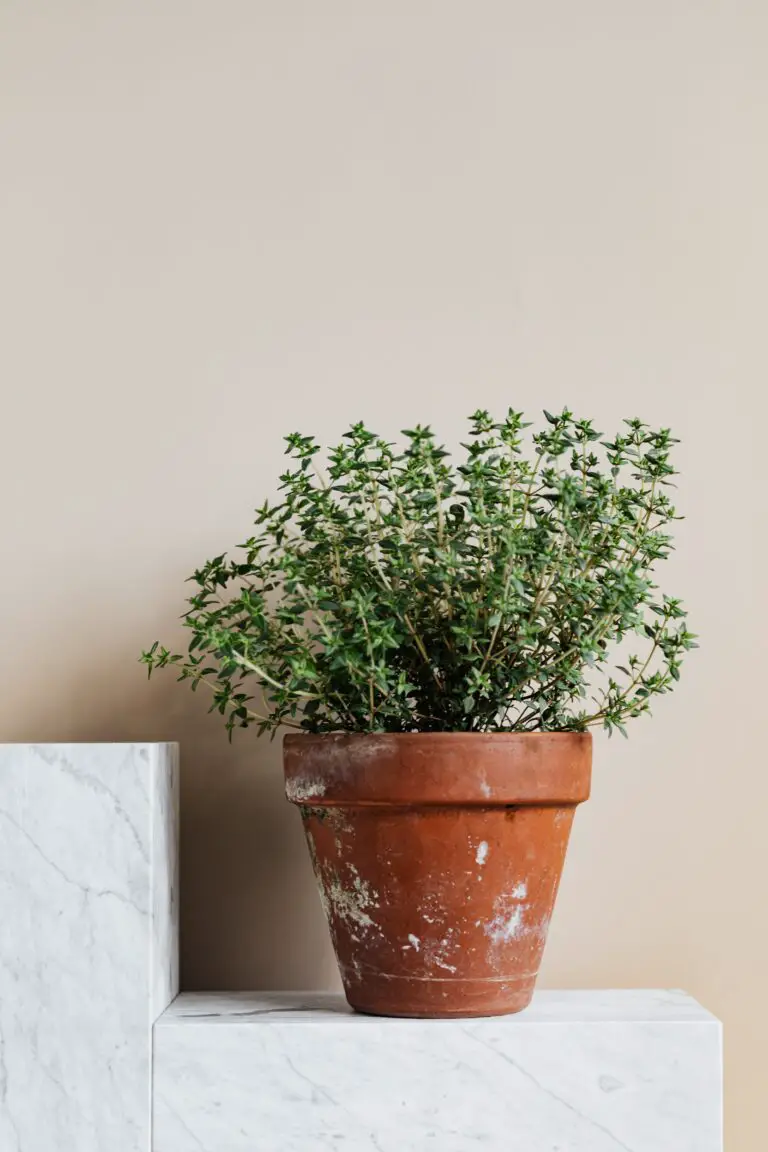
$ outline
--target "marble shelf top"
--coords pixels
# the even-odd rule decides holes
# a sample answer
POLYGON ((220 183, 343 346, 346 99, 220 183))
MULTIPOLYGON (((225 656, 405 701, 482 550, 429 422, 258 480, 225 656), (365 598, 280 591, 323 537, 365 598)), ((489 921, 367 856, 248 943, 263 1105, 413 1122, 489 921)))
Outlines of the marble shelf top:
POLYGON ((367 1016, 353 1013, 339 994, 310 992, 184 993, 157 1020, 154 1030, 154 1152, 438 1152, 468 1152, 472 1148, 514 1152, 722 1152, 721 1023, 684 992, 659 990, 540 991, 528 1009, 516 1015, 467 1019, 417 1020, 367 1016))
MULTIPOLYGON (((188 992, 178 996, 156 1022, 155 1028, 196 1023, 217 1024, 306 1024, 364 1026, 373 1022, 398 1027, 410 1025, 444 1027, 458 1022, 450 1019, 430 1021, 367 1016, 353 1012, 342 995, 330 992, 188 992)), ((476 1018, 470 1022, 478 1026, 486 1019, 515 1026, 534 1024, 647 1023, 720 1022, 691 996, 679 990, 539 990, 530 1007, 521 1013, 499 1017, 476 1018)), ((459 1018, 459 1024, 469 1022, 459 1018)))

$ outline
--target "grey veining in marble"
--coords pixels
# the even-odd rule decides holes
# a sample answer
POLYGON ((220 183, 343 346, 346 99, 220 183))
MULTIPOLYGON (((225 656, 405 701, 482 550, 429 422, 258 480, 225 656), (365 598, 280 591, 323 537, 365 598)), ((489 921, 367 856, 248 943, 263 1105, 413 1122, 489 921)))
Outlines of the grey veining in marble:
POLYGON ((512 1017, 466 1021, 414 1021, 371 1018, 352 1014, 341 997, 328 994, 184 994, 155 1023, 154 1152, 471 1152, 721 1152, 721 1028, 719 1022, 683 992, 542 992, 526 1012, 512 1017))
POLYGON ((150 1147, 151 1023, 178 991, 178 877, 177 873, 178 773, 176 746, 164 744, 0 745, 0 1149, 4 1152, 147 1152, 150 1147))

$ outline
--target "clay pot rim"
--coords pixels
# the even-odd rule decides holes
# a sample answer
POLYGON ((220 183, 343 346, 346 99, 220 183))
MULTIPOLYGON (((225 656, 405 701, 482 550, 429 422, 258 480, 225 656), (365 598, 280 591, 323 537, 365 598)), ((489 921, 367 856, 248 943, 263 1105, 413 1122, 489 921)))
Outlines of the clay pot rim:
POLYGON ((286 793, 290 802, 333 806, 337 804, 389 804, 393 806, 500 806, 580 803, 589 796, 592 752, 592 733, 567 732, 495 733, 451 732, 427 733, 336 733, 287 735, 283 745, 286 793))
POLYGON ((399 732, 380 731, 360 732, 341 729, 337 731, 324 733, 294 732, 285 734, 284 743, 297 743, 305 740, 320 741, 343 738, 350 740, 372 740, 395 739, 399 741, 458 739, 508 741, 545 739, 550 740, 592 740, 592 731, 585 731, 569 730, 517 732, 473 732, 464 730, 399 732))

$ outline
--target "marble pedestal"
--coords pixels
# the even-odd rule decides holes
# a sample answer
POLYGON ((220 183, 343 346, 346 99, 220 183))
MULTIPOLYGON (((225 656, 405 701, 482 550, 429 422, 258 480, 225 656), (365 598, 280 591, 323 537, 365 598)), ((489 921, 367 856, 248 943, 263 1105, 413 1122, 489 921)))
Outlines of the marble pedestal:
POLYGON ((178 992, 177 913, 177 834, 178 778, 176 746, 164 744, 0 745, 0 1151, 5 1152, 148 1152, 151 1145, 151 1030, 153 1021, 178 992))
POLYGON ((527 1012, 508 1018, 428 1022, 356 1016, 333 994, 182 994, 178 992, 178 771, 175 745, 160 744, 109 745, 0 745, 0 1152, 471 1152, 721 1152, 721 1039, 719 1022, 681 992, 539 992, 527 1012))
POLYGON ((413 1021, 352 1015, 342 998, 328 994, 182 994, 158 1020, 154 1030, 154 1152, 471 1152, 721 1152, 721 1031, 719 1022, 689 997, 680 992, 541 992, 527 1011, 512 1017, 461 1021, 413 1021))

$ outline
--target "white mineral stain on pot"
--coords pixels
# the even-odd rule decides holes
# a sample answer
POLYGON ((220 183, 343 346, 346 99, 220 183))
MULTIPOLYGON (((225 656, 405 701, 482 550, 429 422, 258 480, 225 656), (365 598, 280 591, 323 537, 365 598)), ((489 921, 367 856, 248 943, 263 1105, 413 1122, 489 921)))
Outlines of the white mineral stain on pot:
POLYGON ((349 824, 343 808, 339 807, 329 807, 324 810, 324 817, 329 827, 336 833, 343 833, 349 835, 353 835, 355 831, 354 826, 349 824))
POLYGON ((550 923, 550 919, 547 915, 538 925, 534 925, 531 929, 531 934, 538 936, 542 943, 546 942, 550 923))
POLYGON ((348 977, 354 978, 355 981, 359 983, 362 978, 362 968, 359 960, 355 957, 349 967, 345 970, 348 977))
POLYGON ((495 915, 492 920, 484 925, 484 932, 494 945, 503 945, 538 931, 538 926, 527 926, 523 918, 529 906, 523 902, 528 894, 527 882, 521 881, 516 884, 510 894, 499 897, 494 904, 495 915))
POLYGON ((436 967, 452 973, 456 972, 457 968, 449 962, 451 951, 459 947, 459 942, 450 939, 454 929, 449 929, 446 935, 442 940, 425 942, 423 949, 425 968, 436 967))
POLYGON ((482 841, 478 846, 475 858, 477 864, 481 866, 485 863, 489 853, 489 846, 486 841, 482 841))
POLYGON ((352 875, 352 881, 343 882, 337 873, 331 870, 323 875, 322 879, 328 903, 337 917, 347 923, 351 929, 366 930, 373 928, 378 930, 378 926, 372 918, 368 910, 378 908, 378 894, 372 890, 369 884, 360 878, 354 865, 349 864, 348 869, 352 875))
POLYGON ((413 948, 416 952, 419 952, 421 943, 420 938, 412 934, 408 934, 408 941, 410 942, 402 947, 405 949, 413 948))
POLYGON ((360 771, 365 769, 369 761, 376 761, 386 755, 394 755, 397 747, 391 736, 383 735, 376 738, 372 737, 362 742, 351 742, 346 734, 328 734, 319 741, 311 739, 301 743, 301 752, 302 764, 311 769, 322 771, 324 775, 332 777, 335 782, 345 782, 359 776, 360 771))
POLYGON ((328 897, 326 879, 318 860, 314 843, 310 837, 308 838, 309 849, 317 882, 317 888, 322 906, 332 932, 331 906, 328 897))
POLYGON ((300 777, 288 780, 286 789, 288 798, 294 802, 305 803, 323 797, 327 789, 326 781, 318 778, 314 779, 300 777))
POLYGON ((523 929, 523 906, 518 906, 511 911, 497 914, 490 923, 486 925, 484 931, 494 944, 504 944, 519 938, 523 929))

